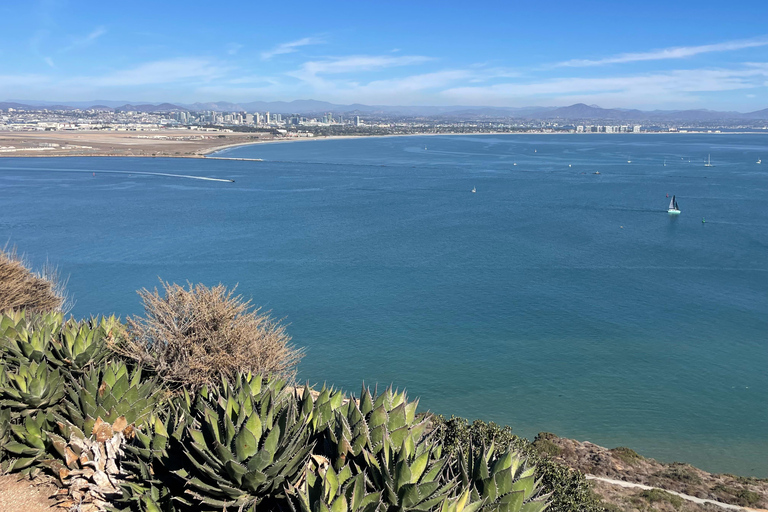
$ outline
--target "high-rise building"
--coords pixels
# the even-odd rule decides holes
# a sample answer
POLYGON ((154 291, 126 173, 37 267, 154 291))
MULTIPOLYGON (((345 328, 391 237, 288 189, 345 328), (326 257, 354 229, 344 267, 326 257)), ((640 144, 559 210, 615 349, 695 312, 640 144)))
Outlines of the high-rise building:
POLYGON ((360 126, 361 122, 361 120, 359 116, 355 116, 354 119, 354 126, 360 126))
POLYGON ((268 124, 269 124, 271 120, 270 119, 270 112, 267 111, 265 114, 265 123, 268 124))

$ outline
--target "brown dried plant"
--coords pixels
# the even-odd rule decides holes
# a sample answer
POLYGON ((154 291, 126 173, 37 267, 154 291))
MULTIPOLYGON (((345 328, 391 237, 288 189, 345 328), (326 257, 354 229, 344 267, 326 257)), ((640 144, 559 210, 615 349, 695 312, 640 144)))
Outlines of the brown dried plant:
POLYGON ((293 379, 299 362, 304 355, 303 350, 294 347, 284 325, 259 309, 251 309, 251 303, 220 284, 210 288, 200 284, 185 287, 161 281, 164 297, 155 289, 151 291, 144 289, 138 292, 143 301, 145 316, 128 318, 128 341, 116 351, 152 370, 166 383, 192 389, 211 383, 221 376, 232 378, 240 372, 269 373, 293 379))
POLYGON ((40 273, 32 272, 23 257, 19 256, 14 248, 0 248, 0 312, 11 310, 25 309, 32 312, 68 311, 70 305, 64 290, 66 282, 61 279, 56 269, 49 265, 44 266, 40 273))

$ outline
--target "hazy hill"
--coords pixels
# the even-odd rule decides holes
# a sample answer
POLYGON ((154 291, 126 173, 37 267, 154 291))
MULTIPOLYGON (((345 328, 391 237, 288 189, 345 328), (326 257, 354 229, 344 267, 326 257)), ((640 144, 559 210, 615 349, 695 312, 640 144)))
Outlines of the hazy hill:
POLYGON ((768 120, 768 108, 749 113, 725 112, 704 109, 643 111, 634 109, 607 109, 581 103, 563 107, 543 107, 537 106, 521 107, 461 106, 395 106, 352 104, 346 105, 308 99, 304 100, 266 102, 262 101, 235 103, 223 101, 215 102, 200 102, 191 104, 175 103, 136 103, 101 100, 90 102, 54 102, 12 100, 0 103, 0 109, 36 109, 43 108, 64 110, 71 109, 118 109, 124 111, 152 112, 191 111, 245 112, 267 111, 284 115, 297 114, 312 116, 328 112, 336 114, 377 116, 436 117, 471 120, 486 118, 549 119, 570 122, 665 123, 673 122, 694 123, 727 123, 768 120))
POLYGON ((159 112, 182 111, 190 110, 189 109, 168 103, 162 103, 158 105, 148 104, 134 105, 126 104, 116 108, 116 110, 126 111, 149 112, 159 112))

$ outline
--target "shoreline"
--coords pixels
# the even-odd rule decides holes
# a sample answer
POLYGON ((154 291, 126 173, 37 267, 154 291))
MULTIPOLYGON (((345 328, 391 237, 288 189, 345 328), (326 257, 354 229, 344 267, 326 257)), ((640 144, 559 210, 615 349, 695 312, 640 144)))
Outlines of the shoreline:
MULTIPOLYGON (((177 151, 173 153, 129 154, 107 151, 88 153, 57 153, 28 149, 23 148, 17 151, 0 152, 0 159, 7 158, 51 158, 74 157, 129 158, 172 158, 246 160, 260 161, 258 158, 247 158, 215 156, 219 153, 235 148, 254 145, 337 140, 355 140, 373 138, 459 136, 505 135, 516 136, 530 136, 537 135, 556 136, 635 135, 768 135, 768 132, 736 132, 651 132, 616 134, 594 133, 577 133, 521 132, 517 133, 503 132, 457 133, 424 133, 369 135, 336 135, 316 137, 297 137, 241 141, 216 146, 200 148, 182 155, 177 151)), ((30 138, 47 138, 36 132, 10 132, 17 136, 21 135, 30 138)), ((171 141, 170 145, 179 144, 179 146, 170 149, 183 149, 182 145, 189 141, 171 141)), ((134 148, 129 148, 128 151, 141 150, 139 145, 134 148)), ((66 135, 75 135, 78 140, 81 134, 75 132, 66 135)), ((150 151, 153 146, 147 145, 145 150, 150 151)), ((67 139, 67 137, 57 137, 57 139, 67 139)), ((248 131, 241 136, 248 136, 248 131)), ((1 140, 4 132, 0 132, 1 140)), ((157 142, 150 140, 146 142, 157 142)))

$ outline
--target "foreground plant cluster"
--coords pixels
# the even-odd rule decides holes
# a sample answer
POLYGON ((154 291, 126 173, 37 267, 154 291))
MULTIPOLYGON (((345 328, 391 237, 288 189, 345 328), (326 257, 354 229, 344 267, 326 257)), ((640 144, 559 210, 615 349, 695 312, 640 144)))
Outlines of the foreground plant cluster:
POLYGON ((73 511, 286 511, 319 512, 438 511, 442 512, 513 511, 600 511, 600 506, 583 475, 539 455, 533 444, 494 424, 417 413, 417 403, 390 388, 379 394, 364 387, 357 399, 325 386, 319 391, 290 386, 303 351, 292 346, 283 326, 220 285, 212 288, 163 284, 163 294, 141 290, 146 315, 123 322, 113 316, 77 321, 62 314, 66 295, 45 275, 33 274, 14 253, 0 252, 0 471, 56 479, 58 505, 73 511))
POLYGON ((59 479, 61 504, 83 510, 144 510, 148 511, 231 510, 374 511, 414 510, 467 511, 542 511, 548 495, 542 494, 534 469, 512 450, 496 450, 493 442, 480 446, 470 444, 466 450, 448 451, 438 429, 430 429, 430 417, 416 415, 417 403, 390 388, 378 395, 364 388, 358 399, 347 399, 342 392, 324 388, 320 392, 290 387, 280 378, 244 373, 193 389, 165 386, 159 377, 116 355, 113 349, 125 334, 125 326, 113 317, 84 321, 64 320, 62 313, 34 314, 11 312, 0 316, 0 345, 4 361, 0 374, 0 437, 3 470, 35 475, 44 470, 59 479))

